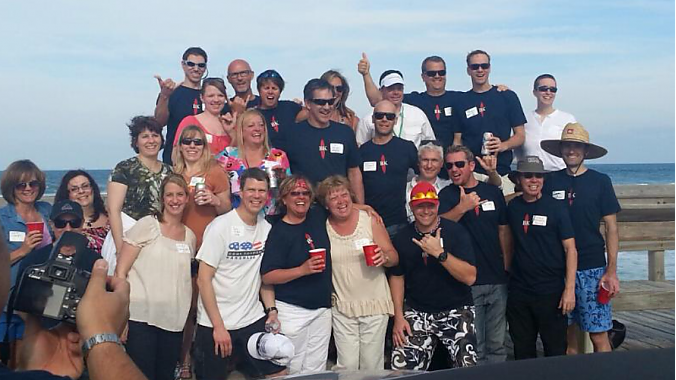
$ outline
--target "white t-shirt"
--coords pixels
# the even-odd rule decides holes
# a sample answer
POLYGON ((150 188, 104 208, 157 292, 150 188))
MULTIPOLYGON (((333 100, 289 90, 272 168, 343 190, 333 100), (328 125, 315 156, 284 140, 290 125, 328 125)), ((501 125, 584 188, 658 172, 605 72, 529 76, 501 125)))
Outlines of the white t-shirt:
POLYGON ((576 122, 575 117, 571 114, 558 110, 554 110, 554 112, 546 116, 541 124, 540 117, 534 110, 526 113, 527 122, 525 125, 525 141, 523 145, 515 150, 517 160, 527 156, 538 156, 543 162, 545 170, 550 171, 557 171, 566 168, 564 161, 560 158, 552 155, 546 152, 541 148, 540 143, 543 140, 560 140, 562 132, 566 124, 576 122))
MULTIPOLYGON (((237 329, 248 326, 264 316, 263 306, 259 299, 259 293, 261 285, 260 268, 264 252, 266 239, 271 227, 262 214, 258 215, 256 226, 249 226, 242 221, 235 209, 227 213, 216 218, 207 227, 203 237, 203 241, 196 258, 201 261, 216 269, 212 283, 218 307, 226 329, 237 329)), ((213 327, 200 296, 198 303, 197 323, 203 326, 213 327)))
MULTIPOLYGON (((393 129, 395 136, 413 142, 417 149, 423 140, 436 140, 435 134, 427 117, 423 111, 416 107, 403 102, 399 114, 393 129)), ((360 119, 356 132, 356 138, 357 142, 360 146, 373 138, 375 127, 372 119, 373 109, 369 114, 360 119)))

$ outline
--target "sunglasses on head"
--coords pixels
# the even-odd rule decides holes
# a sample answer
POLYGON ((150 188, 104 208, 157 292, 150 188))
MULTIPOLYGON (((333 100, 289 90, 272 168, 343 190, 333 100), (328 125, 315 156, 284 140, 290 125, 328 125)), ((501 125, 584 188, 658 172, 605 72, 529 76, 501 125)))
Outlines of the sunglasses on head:
POLYGON ((183 62, 186 66, 191 67, 191 68, 196 66, 199 68, 206 68, 206 63, 197 63, 187 60, 183 61, 183 62))
POLYGON ((308 191, 291 191, 289 194, 293 197, 303 196, 305 197, 309 197, 311 193, 308 191))
POLYGON ((540 92, 545 92, 549 91, 553 93, 556 93, 558 90, 558 88, 553 86, 543 86, 545 85, 537 87, 537 90, 540 92))
POLYGON ((444 148, 443 144, 440 141, 436 140, 422 140, 420 144, 421 147, 426 145, 430 144, 444 148))
POLYGON ((335 100, 335 98, 329 99, 316 99, 312 98, 314 99, 310 99, 311 102, 319 106, 323 106, 329 104, 327 105, 331 106, 334 104, 335 100))
POLYGON ((474 71, 479 70, 479 68, 486 70, 490 68, 490 63, 482 63, 480 64, 469 64, 469 68, 474 71))
POLYGON ((21 190, 29 188, 38 188, 40 184, 41 183, 37 180, 33 180, 29 182, 21 182, 16 184, 15 187, 16 190, 21 190))
POLYGON ((445 162, 445 168, 448 170, 452 170, 454 166, 460 169, 464 168, 466 166, 467 162, 465 161, 456 161, 454 162, 445 162))
POLYGON ((66 225, 70 225, 72 229, 73 228, 80 228, 82 225, 82 220, 78 218, 70 220, 57 219, 53 220, 54 226, 59 229, 66 228, 66 225))
POLYGON ((414 194, 412 198, 411 196, 411 201, 427 199, 436 200, 438 199, 438 194, 434 191, 430 191, 428 192, 421 192, 414 194))
POLYGON ((539 179, 544 178, 544 174, 542 173, 522 173, 522 176, 527 179, 535 178, 539 179))
POLYGON ((273 78, 281 78, 281 76, 277 71, 273 70, 267 70, 262 73, 259 76, 260 79, 273 78))
POLYGON ((381 119, 386 118, 387 120, 392 121, 396 118, 396 114, 395 113, 381 112, 374 112, 373 114, 374 118, 378 120, 383 120, 381 119))
POLYGON ((204 140, 203 140, 200 138, 182 138, 181 140, 181 144, 183 145, 190 146, 193 142, 195 146, 200 146, 204 145, 204 140))
POLYGON ((445 76, 446 75, 446 71, 445 69, 443 70, 429 70, 425 71, 425 75, 429 77, 441 76, 445 76))

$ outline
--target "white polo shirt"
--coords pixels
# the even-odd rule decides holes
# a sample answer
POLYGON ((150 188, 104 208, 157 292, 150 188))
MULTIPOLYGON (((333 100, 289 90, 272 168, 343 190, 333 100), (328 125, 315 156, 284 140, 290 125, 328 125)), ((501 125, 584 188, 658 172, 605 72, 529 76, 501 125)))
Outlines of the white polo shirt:
POLYGON ((538 156, 543 162, 545 170, 550 171, 557 171, 566 168, 564 161, 560 158, 552 155, 544 151, 540 146, 541 140, 560 140, 562 132, 566 124, 576 122, 575 117, 571 114, 559 110, 555 110, 549 115, 545 116, 542 123, 540 121, 541 117, 534 110, 526 113, 527 122, 525 125, 525 141, 522 147, 515 150, 517 160, 527 156, 538 156))
MULTIPOLYGON (((435 140, 436 138, 430 123, 427 117, 423 111, 416 107, 403 102, 399 114, 393 129, 395 136, 413 142, 417 149, 423 140, 435 140)), ((375 126, 372 119, 373 111, 366 115, 359 121, 356 132, 356 139, 359 146, 372 139, 374 135, 375 126)))

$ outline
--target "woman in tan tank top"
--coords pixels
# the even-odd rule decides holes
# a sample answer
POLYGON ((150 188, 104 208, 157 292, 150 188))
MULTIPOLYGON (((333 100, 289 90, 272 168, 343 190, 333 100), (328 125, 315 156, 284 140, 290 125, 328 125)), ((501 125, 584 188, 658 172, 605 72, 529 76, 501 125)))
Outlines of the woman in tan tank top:
POLYGON ((398 264, 398 255, 391 243, 385 227, 365 212, 357 209, 353 203, 354 196, 348 179, 342 176, 331 176, 320 183, 318 189, 318 200, 330 211, 326 227, 331 244, 333 269, 332 274, 333 289, 332 300, 332 312, 333 332, 338 354, 335 370, 355 370, 384 369, 384 343, 389 315, 393 315, 393 305, 388 283, 383 266, 389 267, 398 264), (364 252, 364 246, 376 244, 375 253, 367 258, 364 252))

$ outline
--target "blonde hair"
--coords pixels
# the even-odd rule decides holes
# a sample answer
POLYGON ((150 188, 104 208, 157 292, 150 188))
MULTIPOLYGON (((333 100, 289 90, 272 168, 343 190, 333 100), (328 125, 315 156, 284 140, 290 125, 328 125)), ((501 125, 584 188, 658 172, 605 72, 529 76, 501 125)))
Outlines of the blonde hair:
POLYGON ((270 152, 270 147, 268 138, 267 127, 267 123, 265 118, 263 114, 259 111, 255 109, 248 109, 237 117, 235 129, 237 145, 238 149, 242 149, 244 145, 243 142, 243 130, 245 126, 244 124, 246 120, 247 120, 254 116, 260 117, 264 125, 264 145, 266 152, 270 152))
POLYGON ((186 194, 186 197, 189 193, 189 188, 187 183, 184 178, 180 175, 172 173, 166 176, 163 180, 160 186, 160 210, 155 213, 155 217, 161 222, 164 222, 163 214, 165 209, 164 200, 164 195, 168 184, 171 183, 175 184, 182 188, 186 194))
POLYGON ((352 202, 355 203, 356 202, 356 198, 355 194, 352 189, 349 181, 346 177, 339 175, 333 175, 328 177, 322 181, 318 184, 317 193, 317 199, 322 205, 326 207, 328 203, 327 198, 331 192, 335 191, 341 188, 345 189, 349 192, 352 202))
MULTIPOLYGON (((181 145, 181 140, 184 138, 200 138, 204 142, 202 154, 197 162, 197 166, 199 169, 199 173, 206 174, 214 163, 215 165, 215 160, 212 154, 204 131, 196 125, 189 125, 182 130, 178 140, 178 145, 181 145)), ((172 153, 173 169, 174 173, 182 174, 188 169, 180 146, 178 146, 172 153)))

